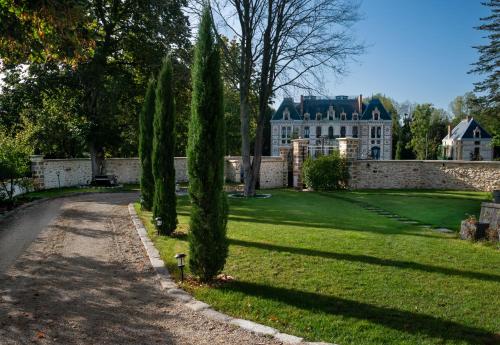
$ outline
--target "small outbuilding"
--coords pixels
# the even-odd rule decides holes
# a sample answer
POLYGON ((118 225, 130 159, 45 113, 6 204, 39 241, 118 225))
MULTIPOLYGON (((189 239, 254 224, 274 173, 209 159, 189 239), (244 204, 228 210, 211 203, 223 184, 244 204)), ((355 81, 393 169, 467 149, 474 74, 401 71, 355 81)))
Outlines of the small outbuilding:
POLYGON ((442 141, 444 159, 457 160, 475 161, 486 160, 492 160, 493 158, 492 136, 482 128, 480 124, 470 116, 468 116, 452 129, 450 125, 448 128, 448 134, 442 141))

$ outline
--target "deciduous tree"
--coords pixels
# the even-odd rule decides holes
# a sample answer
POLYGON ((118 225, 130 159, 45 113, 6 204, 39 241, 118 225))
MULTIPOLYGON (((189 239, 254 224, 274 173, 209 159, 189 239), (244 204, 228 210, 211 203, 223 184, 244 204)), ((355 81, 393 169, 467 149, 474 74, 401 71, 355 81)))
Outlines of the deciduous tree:
POLYGON ((349 1, 339 0, 320 0, 316 1, 304 0, 212 0, 218 23, 234 34, 240 45, 240 62, 234 67, 238 76, 238 85, 240 97, 240 110, 243 166, 245 182, 244 194, 253 197, 260 172, 261 159, 264 140, 264 126, 269 104, 278 91, 287 88, 298 88, 308 90, 317 90, 322 81, 321 70, 328 69, 340 74, 344 71, 346 59, 362 53, 362 47, 347 33, 346 28, 358 19, 357 5, 349 1), (253 155, 251 160, 251 149, 250 126, 252 116, 256 119, 256 126, 253 155), (258 107, 254 114, 251 110, 251 98, 253 90, 258 96, 258 107), (234 22, 230 18, 237 18, 234 22))

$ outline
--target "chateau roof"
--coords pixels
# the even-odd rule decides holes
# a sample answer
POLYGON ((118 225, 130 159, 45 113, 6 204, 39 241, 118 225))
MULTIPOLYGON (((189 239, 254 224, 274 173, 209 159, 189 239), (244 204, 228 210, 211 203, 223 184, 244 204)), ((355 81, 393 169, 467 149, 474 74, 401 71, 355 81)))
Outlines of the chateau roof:
MULTIPOLYGON (((451 139, 455 140, 468 139, 488 139, 492 136, 482 128, 477 121, 472 118, 465 118, 456 126, 455 126, 451 132, 451 139), (474 138, 474 131, 477 127, 480 132, 480 138, 474 138)), ((443 139, 450 139, 450 135, 448 135, 443 139)))
POLYGON ((387 111, 380 100, 377 98, 373 98, 368 104, 362 115, 361 120, 371 120, 372 118, 372 111, 376 109, 376 108, 379 110, 380 114, 380 119, 383 120, 391 120, 391 116, 387 111))
MULTIPOLYGON (((303 114, 308 113, 310 114, 310 119, 314 121, 316 113, 321 113, 323 117, 327 115, 331 106, 334 109, 336 118, 338 118, 342 112, 346 112, 346 120, 352 120, 353 113, 358 112, 358 98, 350 98, 346 96, 338 96, 334 98, 318 98, 314 96, 307 96, 303 98, 302 103, 294 103, 293 98, 285 98, 273 115, 271 120, 283 120, 283 113, 287 107, 288 108, 291 120, 303 120, 303 114)), ((380 112, 380 120, 391 120, 391 117, 378 98, 374 98, 367 105, 362 102, 362 114, 359 114, 359 120, 372 120, 372 112, 376 107, 380 112)))

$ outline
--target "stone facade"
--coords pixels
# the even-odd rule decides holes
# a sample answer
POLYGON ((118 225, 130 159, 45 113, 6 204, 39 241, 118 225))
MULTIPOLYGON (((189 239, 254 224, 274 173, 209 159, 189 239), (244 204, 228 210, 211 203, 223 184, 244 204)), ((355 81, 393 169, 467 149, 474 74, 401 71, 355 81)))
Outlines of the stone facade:
POLYGON ((493 191, 495 189, 500 189, 500 162, 481 162, 445 161, 392 160, 390 161, 358 160, 350 162, 349 171, 351 176, 349 186, 354 189, 442 189, 493 191))
POLYGON ((290 98, 285 98, 271 119, 271 156, 279 156, 281 148, 291 148, 291 140, 301 138, 309 140, 309 152, 324 150, 326 146, 332 149, 337 149, 341 138, 355 138, 359 140, 357 159, 376 159, 387 160, 392 158, 392 124, 391 115, 386 110, 380 100, 375 98, 364 104, 361 95, 357 97, 339 96, 331 98, 323 98, 312 96, 301 96, 300 102, 296 103, 290 98))

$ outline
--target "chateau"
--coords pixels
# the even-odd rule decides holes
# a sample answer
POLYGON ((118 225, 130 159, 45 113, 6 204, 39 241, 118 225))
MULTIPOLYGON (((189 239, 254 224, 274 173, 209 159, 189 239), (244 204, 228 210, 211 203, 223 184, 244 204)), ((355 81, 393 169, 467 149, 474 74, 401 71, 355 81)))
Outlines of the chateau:
POLYGON ((300 138, 309 139, 309 154, 314 154, 323 151, 338 148, 337 138, 359 138, 358 149, 358 159, 390 160, 392 156, 392 123, 391 116, 386 110, 379 99, 373 98, 365 105, 361 95, 357 97, 339 96, 331 98, 322 98, 314 96, 301 96, 299 103, 295 103, 292 98, 285 98, 271 119, 271 156, 279 156, 281 147, 290 147, 292 139, 300 138))

